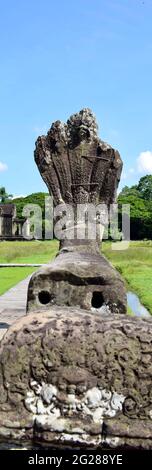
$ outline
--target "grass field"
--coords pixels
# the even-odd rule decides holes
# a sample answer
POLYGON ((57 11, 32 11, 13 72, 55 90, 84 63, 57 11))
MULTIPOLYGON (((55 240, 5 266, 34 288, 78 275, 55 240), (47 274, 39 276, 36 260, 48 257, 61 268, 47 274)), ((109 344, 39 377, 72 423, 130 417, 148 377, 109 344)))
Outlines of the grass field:
POLYGON ((1 295, 7 291, 9 289, 14 286, 19 282, 24 279, 30 274, 35 271, 36 268, 29 268, 23 267, 25 268, 21 268, 17 267, 19 268, 0 268, 0 295, 1 295))
MULTIPOLYGON (((0 264, 7 263, 32 263, 47 263, 53 259, 58 249, 58 241, 47 241, 43 242, 39 241, 23 242, 8 242, 0 242, 0 264)), ((0 268, 0 296, 9 289, 25 278, 30 274, 36 270, 36 268, 28 267, 17 267, 13 268, 9 267, 10 268, 0 268)))
POLYGON ((111 244, 108 242, 103 243, 103 250, 105 255, 118 270, 126 281, 129 289, 137 293, 141 302, 149 311, 152 315, 152 241, 144 241, 134 242, 132 241, 128 249, 123 251, 116 251, 111 249, 111 244))
POLYGON ((46 263, 54 257, 58 249, 58 242, 55 240, 51 241, 32 241, 26 242, 28 241, 18 242, 19 241, 0 242, 0 263, 39 263, 46 263))

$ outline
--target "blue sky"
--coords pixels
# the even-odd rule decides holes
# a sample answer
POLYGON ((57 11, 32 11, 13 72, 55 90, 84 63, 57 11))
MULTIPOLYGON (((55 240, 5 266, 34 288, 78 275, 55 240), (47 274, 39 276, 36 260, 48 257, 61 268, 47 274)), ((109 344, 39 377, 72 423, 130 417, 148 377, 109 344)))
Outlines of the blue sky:
POLYGON ((56 0, 0 0, 0 157, 0 186, 5 186, 7 190, 15 195, 26 194, 46 189, 34 162, 33 152, 37 136, 46 132, 53 121, 59 119, 64 121, 72 114, 85 107, 90 107, 96 113, 101 138, 107 141, 120 151, 124 164, 124 170, 121 186, 135 184, 143 174, 152 173, 152 134, 151 130, 152 76, 152 0, 56 0))

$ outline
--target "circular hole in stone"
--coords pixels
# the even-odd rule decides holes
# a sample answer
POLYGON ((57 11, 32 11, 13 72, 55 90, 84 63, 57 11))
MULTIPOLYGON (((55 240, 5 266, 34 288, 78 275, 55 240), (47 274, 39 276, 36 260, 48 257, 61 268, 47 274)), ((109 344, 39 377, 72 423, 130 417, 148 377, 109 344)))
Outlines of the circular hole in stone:
POLYGON ((96 292, 93 292, 92 299, 92 307, 97 309, 101 307, 103 305, 104 301, 102 293, 98 291, 94 291, 96 292))
POLYGON ((40 303, 45 305, 49 303, 50 303, 51 299, 51 294, 47 291, 43 290, 39 292, 38 296, 40 303))

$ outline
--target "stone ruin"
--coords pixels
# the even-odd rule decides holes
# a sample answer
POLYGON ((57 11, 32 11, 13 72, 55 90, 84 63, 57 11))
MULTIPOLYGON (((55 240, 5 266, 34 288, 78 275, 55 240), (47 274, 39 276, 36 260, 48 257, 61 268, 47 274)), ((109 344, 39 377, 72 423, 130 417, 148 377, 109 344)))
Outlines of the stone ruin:
POLYGON ((30 227, 29 224, 28 219, 24 218, 21 218, 17 217, 16 207, 15 204, 11 203, 0 203, 0 241, 5 240, 23 240, 22 229, 23 231, 23 224, 24 226, 24 232, 28 237, 30 227))
MULTIPOLYGON (((117 272, 100 252, 99 246, 100 240, 98 217, 94 222, 97 226, 97 240, 72 238, 73 225, 75 234, 78 227, 76 216, 74 222, 70 220, 65 232, 65 237, 61 240, 59 253, 54 262, 34 273, 29 284, 27 304, 27 315, 13 324, 2 339, 0 349, 0 435, 1 445, 15 443, 25 444, 29 449, 35 446, 71 448, 125 448, 152 449, 152 390, 151 386, 152 368, 152 319, 142 319, 126 316, 126 293, 123 281, 117 272)), ((54 198, 55 206, 72 204, 75 214, 78 203, 105 203, 108 207, 115 199, 116 189, 120 178, 122 163, 119 153, 99 139, 95 118, 90 110, 84 109, 69 119, 66 125, 58 121, 53 124, 46 137, 39 137, 36 143, 35 160, 42 176, 54 198)))

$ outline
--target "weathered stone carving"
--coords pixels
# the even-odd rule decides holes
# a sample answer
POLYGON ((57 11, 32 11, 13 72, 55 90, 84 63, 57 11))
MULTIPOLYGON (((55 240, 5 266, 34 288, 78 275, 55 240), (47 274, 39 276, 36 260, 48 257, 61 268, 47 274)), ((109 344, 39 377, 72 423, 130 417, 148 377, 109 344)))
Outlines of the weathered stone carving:
MULTIPOLYGON (((107 447, 152 449, 152 396, 151 389, 152 367, 152 321, 133 318, 121 314, 126 313, 126 295, 123 281, 117 272, 99 251, 99 240, 97 232, 97 241, 67 238, 61 244, 59 253, 54 262, 33 275, 29 285, 27 308, 29 315, 14 323, 4 337, 0 347, 0 441, 9 446, 13 443, 19 443, 31 448, 35 445, 71 447, 88 448, 107 447)), ((54 197, 55 204, 62 203, 71 203, 75 210, 78 202, 105 202, 108 206, 113 201, 122 166, 119 154, 98 139, 95 118, 89 110, 84 110, 70 118, 66 125, 57 122, 53 124, 47 136, 39 138, 36 145, 35 158, 42 175, 54 197)), ((73 223, 77 228, 77 219, 73 223)))
POLYGON ((52 445, 77 446, 84 444, 88 447, 93 447, 97 446, 151 448, 152 444, 152 405, 151 382, 152 368, 151 364, 152 354, 151 340, 152 334, 152 320, 141 320, 120 315, 102 316, 98 314, 90 314, 86 311, 74 308, 59 308, 53 307, 49 312, 45 312, 40 315, 33 314, 18 321, 10 328, 1 343, 0 358, 1 391, 0 398, 0 435, 1 439, 28 441, 31 446, 39 442, 52 445))
POLYGON ((75 250, 73 251, 69 249, 65 252, 61 252, 53 262, 45 268, 43 267, 33 275, 29 283, 27 308, 29 313, 38 310, 42 311, 48 309, 53 305, 79 306, 90 311, 99 311, 102 313, 126 313, 126 291, 123 281, 117 272, 109 263, 104 256, 75 250))
MULTIPOLYGON (((114 202, 116 190, 120 178, 122 163, 119 153, 98 138, 98 130, 95 117, 89 109, 83 109, 80 113, 72 115, 65 125, 59 121, 54 123, 46 136, 39 137, 36 143, 35 160, 43 178, 54 198, 55 205, 62 203, 72 205, 76 217, 77 204, 92 203, 96 206, 100 203, 106 204, 107 208, 114 202)), ((72 221, 68 226, 67 233, 61 242, 59 255, 55 261, 32 276, 29 286, 27 308, 28 312, 40 309, 48 308, 52 305, 73 305, 90 310, 95 308, 116 313, 126 313, 126 294, 124 284, 120 276, 100 253, 100 239, 98 229, 98 218, 92 222, 97 228, 96 240, 70 238, 72 221)), ((77 228, 77 221, 75 217, 74 222, 75 228, 77 228)), ((105 214, 103 212, 102 218, 103 226, 105 214)))
POLYGON ((36 143, 35 160, 38 166, 40 172, 49 190, 53 195, 55 204, 66 203, 72 203, 74 204, 92 202, 96 204, 100 202, 108 204, 113 203, 122 168, 122 162, 119 153, 113 149, 106 143, 100 140, 97 133, 98 129, 95 117, 90 109, 85 109, 70 117, 66 124, 56 121, 51 127, 46 136, 39 137, 36 143))

